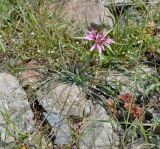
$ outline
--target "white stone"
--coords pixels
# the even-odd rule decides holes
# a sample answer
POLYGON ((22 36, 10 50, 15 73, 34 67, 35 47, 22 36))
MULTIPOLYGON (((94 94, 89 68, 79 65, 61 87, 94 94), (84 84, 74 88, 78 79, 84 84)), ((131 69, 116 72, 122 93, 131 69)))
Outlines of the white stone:
POLYGON ((4 139, 6 138, 3 138, 5 133, 7 134, 7 128, 6 130, 4 126, 6 126, 12 130, 15 136, 18 135, 15 133, 22 132, 29 132, 33 130, 34 123, 33 120, 33 115, 27 100, 27 97, 25 92, 20 85, 17 79, 13 76, 9 74, 5 73, 0 73, 0 130, 2 131, 1 136, 2 134, 2 139, 4 139))
POLYGON ((102 3, 106 6, 112 6, 110 5, 121 6, 129 5, 133 2, 131 0, 101 0, 102 3))
POLYGON ((80 137, 79 142, 80 149, 100 149, 115 148, 118 146, 119 140, 118 136, 117 136, 113 130, 112 124, 111 121, 106 113, 106 111, 101 107, 97 105, 95 110, 93 111, 93 115, 89 118, 86 126, 82 129, 82 133, 80 137))
POLYGON ((86 96, 84 92, 82 90, 82 88, 81 88, 76 85, 72 85, 61 83, 54 86, 50 87, 49 91, 46 91, 43 95, 39 95, 39 99, 38 99, 41 105, 49 112, 63 113, 61 114, 64 115, 71 115, 81 117, 83 117, 83 112, 85 105, 86 100, 85 96, 86 96))

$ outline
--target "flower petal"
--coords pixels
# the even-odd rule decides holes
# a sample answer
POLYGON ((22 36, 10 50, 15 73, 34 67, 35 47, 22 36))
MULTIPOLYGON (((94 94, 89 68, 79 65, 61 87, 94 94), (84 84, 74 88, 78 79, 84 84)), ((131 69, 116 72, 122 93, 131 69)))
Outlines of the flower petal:
POLYGON ((115 43, 115 41, 113 39, 109 38, 108 37, 105 41, 105 44, 111 45, 109 44, 115 43))
POLYGON ((93 36, 87 35, 83 38, 90 41, 96 40, 95 39, 93 36))
POLYGON ((84 39, 89 40, 96 40, 97 32, 98 31, 93 30, 88 32, 87 33, 84 38, 84 39))
POLYGON ((106 32, 102 32, 101 34, 101 38, 102 40, 106 38, 107 34, 106 32))
POLYGON ((105 51, 105 49, 103 45, 102 46, 102 51, 105 51))
POLYGON ((96 44, 94 44, 90 49, 91 53, 96 47, 96 44))

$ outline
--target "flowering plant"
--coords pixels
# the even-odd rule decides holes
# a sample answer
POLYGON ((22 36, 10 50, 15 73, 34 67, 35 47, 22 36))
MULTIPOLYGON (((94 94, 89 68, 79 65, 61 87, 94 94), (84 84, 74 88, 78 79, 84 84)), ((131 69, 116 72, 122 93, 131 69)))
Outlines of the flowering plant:
POLYGON ((113 39, 105 37, 107 36, 107 32, 98 32, 94 30, 87 32, 84 38, 85 39, 90 41, 94 41, 94 44, 90 49, 91 52, 96 49, 98 50, 101 61, 103 57, 102 56, 104 50, 105 52, 105 46, 109 48, 110 49, 111 49, 110 45, 113 43, 115 43, 115 41, 113 39))

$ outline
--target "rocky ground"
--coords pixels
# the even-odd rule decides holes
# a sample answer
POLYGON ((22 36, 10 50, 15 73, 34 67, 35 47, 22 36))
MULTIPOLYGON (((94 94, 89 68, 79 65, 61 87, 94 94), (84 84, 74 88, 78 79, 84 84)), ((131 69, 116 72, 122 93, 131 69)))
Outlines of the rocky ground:
MULTIPOLYGON (((120 70, 113 66, 108 69, 104 66, 91 74, 82 74, 87 78, 77 78, 75 73, 59 71, 55 66, 53 70, 48 66, 48 62, 32 58, 23 61, 4 53, 0 55, 1 66, 0 77, 0 122, 0 148, 5 148, 9 149, 14 148, 27 149, 31 148, 66 149, 129 149, 146 149, 151 148, 156 149, 160 148, 160 125, 158 120, 160 119, 160 89, 159 91, 160 58, 159 54, 146 51, 145 56, 148 62, 140 62, 138 65, 118 63, 122 66, 120 70), (84 83, 81 79, 85 79, 84 83), (71 84, 70 80, 74 80, 71 84)), ((137 10, 139 15, 142 13, 138 10, 146 5, 151 9, 156 10, 159 4, 159 0, 151 1, 139 2, 139 5, 135 5, 134 1, 128 0, 125 1, 121 0, 110 1, 106 0, 97 1, 91 0, 70 0, 50 3, 46 2, 46 6, 48 10, 48 14, 51 15, 61 7, 63 11, 61 15, 73 26, 70 32, 74 33, 82 28, 86 29, 107 30, 112 29, 116 23, 117 16, 120 18, 121 26, 125 28, 126 18, 123 13, 133 14, 132 11, 133 8, 137 10)), ((20 41, 19 36, 12 39, 11 44, 17 42, 19 45, 20 41)), ((152 21, 150 33, 158 29, 152 21)), ((159 37, 160 34, 157 32, 155 36, 159 37)))

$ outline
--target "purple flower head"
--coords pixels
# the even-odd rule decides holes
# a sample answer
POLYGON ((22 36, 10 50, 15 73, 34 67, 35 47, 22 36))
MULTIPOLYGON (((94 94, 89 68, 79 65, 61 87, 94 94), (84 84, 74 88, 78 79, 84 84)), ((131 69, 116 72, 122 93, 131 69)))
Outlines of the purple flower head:
POLYGON ((90 48, 90 51, 92 51, 96 49, 98 50, 100 57, 101 60, 102 58, 102 54, 104 50, 105 52, 105 46, 110 47, 111 44, 114 43, 114 40, 106 37, 107 35, 107 33, 105 32, 100 32, 98 33, 97 31, 93 30, 91 31, 90 31, 85 35, 84 39, 91 41, 94 41, 94 45, 90 48))

